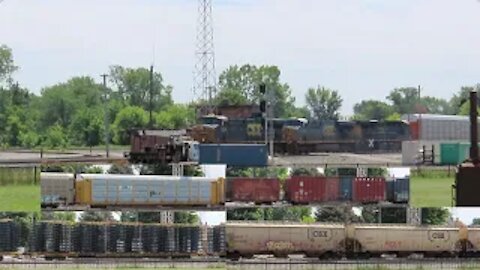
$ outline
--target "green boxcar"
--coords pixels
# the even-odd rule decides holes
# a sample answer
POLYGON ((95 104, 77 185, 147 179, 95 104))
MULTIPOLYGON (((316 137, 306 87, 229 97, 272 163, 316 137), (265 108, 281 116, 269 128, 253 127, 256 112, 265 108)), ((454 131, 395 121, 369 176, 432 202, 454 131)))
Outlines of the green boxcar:
POLYGON ((441 143, 440 146, 440 159, 441 157, 440 163, 443 165, 457 165, 468 159, 469 155, 470 143, 441 143))

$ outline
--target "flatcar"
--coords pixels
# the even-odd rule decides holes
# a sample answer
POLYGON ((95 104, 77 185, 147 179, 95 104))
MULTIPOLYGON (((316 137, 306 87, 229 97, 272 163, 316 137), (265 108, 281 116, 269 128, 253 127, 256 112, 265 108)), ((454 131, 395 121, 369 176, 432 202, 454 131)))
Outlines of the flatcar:
POLYGON ((0 260, 3 254, 9 254, 21 247, 25 248, 23 255, 48 259, 58 259, 90 257, 107 258, 130 258, 134 257, 143 258, 180 258, 203 257, 223 257, 225 253, 225 228, 224 224, 212 226, 205 225, 185 224, 130 223, 126 222, 73 222, 51 221, 33 222, 27 236, 28 242, 23 244, 19 241, 12 242, 11 239, 20 239, 20 231, 0 231, 0 243, 8 243, 10 248, 6 250, 0 249, 0 260))

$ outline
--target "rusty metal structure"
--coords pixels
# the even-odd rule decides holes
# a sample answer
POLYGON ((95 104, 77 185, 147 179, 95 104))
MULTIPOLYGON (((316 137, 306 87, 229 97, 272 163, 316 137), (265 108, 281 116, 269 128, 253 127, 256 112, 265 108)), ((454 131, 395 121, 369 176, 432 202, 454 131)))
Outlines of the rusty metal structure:
POLYGON ((478 112, 477 90, 475 90, 470 92, 470 96, 469 100, 470 104, 470 158, 458 166, 454 187, 455 193, 454 200, 456 206, 480 206, 480 197, 478 194, 478 190, 480 190, 480 164, 478 142, 478 112))

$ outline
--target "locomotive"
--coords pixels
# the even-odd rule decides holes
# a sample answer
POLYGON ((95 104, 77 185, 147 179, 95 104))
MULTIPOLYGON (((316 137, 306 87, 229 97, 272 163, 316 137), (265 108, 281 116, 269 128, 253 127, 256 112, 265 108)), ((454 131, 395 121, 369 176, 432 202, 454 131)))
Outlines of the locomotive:
MULTIPOLYGON (((276 153, 281 154, 307 154, 311 152, 340 152, 363 153, 394 152, 400 152, 402 141, 410 140, 410 131, 409 124, 405 121, 380 121, 372 120, 368 121, 318 120, 308 121, 302 118, 277 119, 268 120, 269 135, 273 140, 276 153)), ((192 139, 201 143, 265 143, 265 120, 261 117, 253 117, 241 119, 230 119, 224 116, 208 115, 201 118, 200 124, 195 125, 186 132, 192 139)))

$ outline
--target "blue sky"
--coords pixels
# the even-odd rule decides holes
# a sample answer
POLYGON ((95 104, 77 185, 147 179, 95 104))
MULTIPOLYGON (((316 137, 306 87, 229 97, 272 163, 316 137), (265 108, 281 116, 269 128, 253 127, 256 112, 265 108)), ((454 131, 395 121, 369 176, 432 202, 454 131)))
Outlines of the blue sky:
MULTIPOLYGON (((374 98, 383 99, 393 87, 422 85, 424 94, 448 98, 463 85, 471 85, 479 82, 480 36, 480 2, 473 0, 454 1, 448 0, 343 0, 213 0, 217 74, 231 64, 274 64, 282 68, 282 80, 290 84, 299 104, 304 104, 304 93, 308 87, 320 85, 339 90, 344 100, 343 113, 351 113, 353 104, 363 99, 374 98)), ((13 48, 16 63, 22 68, 14 77, 21 83, 37 93, 43 86, 51 85, 77 75, 89 75, 101 81, 99 75, 115 64, 133 67, 155 65, 164 75, 165 81, 174 86, 173 98, 184 103, 193 99, 191 92, 193 76, 196 14, 196 0, 5 0, 0 6, 0 42, 13 48)))

